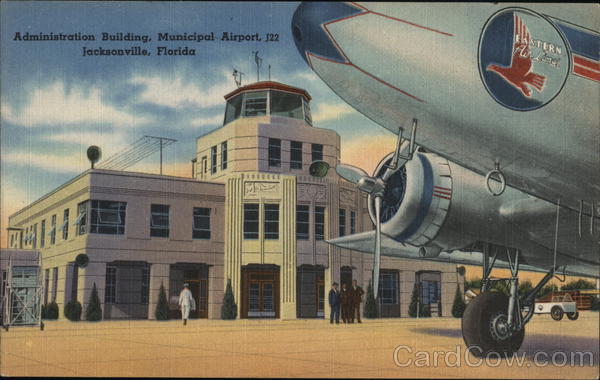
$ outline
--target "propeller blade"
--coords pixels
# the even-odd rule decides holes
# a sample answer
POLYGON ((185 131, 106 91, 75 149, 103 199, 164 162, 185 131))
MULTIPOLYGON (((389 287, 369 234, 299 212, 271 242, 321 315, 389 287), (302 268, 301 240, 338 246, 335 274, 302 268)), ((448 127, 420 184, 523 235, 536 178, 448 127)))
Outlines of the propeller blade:
POLYGON ((374 198, 375 207, 376 229, 375 250, 374 254, 373 277, 373 281, 374 297, 377 298, 378 297, 379 275, 380 270, 381 250, 381 209, 382 199, 379 195, 374 198))
POLYGON ((360 179, 364 177, 368 177, 368 174, 360 168, 351 165, 343 164, 338 164, 336 167, 336 171, 338 175, 352 183, 357 184, 360 179))

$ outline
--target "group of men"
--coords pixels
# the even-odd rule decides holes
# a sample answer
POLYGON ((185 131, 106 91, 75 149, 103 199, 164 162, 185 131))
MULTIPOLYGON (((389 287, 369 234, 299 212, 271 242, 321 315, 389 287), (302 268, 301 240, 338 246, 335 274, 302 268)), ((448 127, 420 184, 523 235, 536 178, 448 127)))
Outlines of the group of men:
POLYGON ((362 288, 357 285, 357 280, 353 280, 350 289, 344 282, 340 291, 338 288, 338 284, 334 282, 330 291, 328 299, 331 308, 330 319, 331 324, 335 323, 339 325, 340 313, 341 313, 343 323, 354 323, 354 319, 356 318, 357 322, 361 324, 360 313, 360 306, 364 292, 362 288))

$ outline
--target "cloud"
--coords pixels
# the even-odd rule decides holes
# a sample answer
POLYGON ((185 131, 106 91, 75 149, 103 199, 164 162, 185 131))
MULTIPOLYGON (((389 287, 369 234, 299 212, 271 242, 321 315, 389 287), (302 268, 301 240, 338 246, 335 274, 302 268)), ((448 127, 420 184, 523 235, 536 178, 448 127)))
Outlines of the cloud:
POLYGON ((48 135, 46 139, 53 142, 76 144, 85 147, 92 145, 100 146, 103 150, 103 157, 108 157, 107 154, 112 154, 126 147, 131 141, 131 137, 121 131, 109 131, 105 132, 85 131, 72 131, 48 135))
POLYGON ((330 120, 338 119, 338 120, 347 115, 357 112, 344 103, 335 104, 327 103, 321 103, 316 109, 312 116, 313 121, 318 122, 322 122, 330 120))
POLYGON ((22 165, 20 166, 35 167, 52 172, 61 173, 74 173, 81 172, 87 169, 89 165, 85 152, 81 153, 63 154, 34 153, 30 152, 9 152, 2 154, 2 158, 3 164, 22 165))
POLYGON ((45 87, 34 89, 30 97, 29 103, 18 110, 8 105, 3 103, 1 107, 2 118, 14 124, 28 127, 54 125, 69 125, 89 123, 96 123, 112 125, 133 125, 146 119, 128 113, 102 101, 102 92, 99 88, 93 87, 86 90, 80 87, 75 87, 67 90, 64 83, 57 81, 45 87))
POLYGON ((223 114, 218 114, 213 116, 207 117, 203 117, 195 118, 190 121, 190 125, 193 127, 213 126, 218 127, 216 126, 221 126, 223 122, 223 114))
POLYGON ((0 247, 5 248, 7 247, 7 233, 6 229, 8 226, 8 217, 22 208, 28 205, 30 201, 28 194, 28 191, 23 191, 15 187, 11 184, 3 181, 0 191, 0 247))
POLYGON ((141 101, 177 109, 198 107, 201 108, 208 108, 216 106, 223 105, 224 101, 223 96, 236 88, 230 74, 223 72, 221 82, 210 86, 206 86, 202 87, 180 73, 169 75, 153 76, 147 77, 141 76, 137 76, 132 79, 131 83, 145 86, 138 98, 141 101))

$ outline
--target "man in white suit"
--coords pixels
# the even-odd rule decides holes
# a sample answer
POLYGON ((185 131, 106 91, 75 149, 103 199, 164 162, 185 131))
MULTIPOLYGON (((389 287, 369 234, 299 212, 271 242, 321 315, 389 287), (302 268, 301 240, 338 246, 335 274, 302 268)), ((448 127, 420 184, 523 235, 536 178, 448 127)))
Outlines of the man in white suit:
POLYGON ((190 310, 195 310, 196 306, 192 293, 189 289, 189 284, 185 282, 183 289, 180 294, 179 299, 179 304, 182 316, 183 324, 186 325, 189 317, 190 310))

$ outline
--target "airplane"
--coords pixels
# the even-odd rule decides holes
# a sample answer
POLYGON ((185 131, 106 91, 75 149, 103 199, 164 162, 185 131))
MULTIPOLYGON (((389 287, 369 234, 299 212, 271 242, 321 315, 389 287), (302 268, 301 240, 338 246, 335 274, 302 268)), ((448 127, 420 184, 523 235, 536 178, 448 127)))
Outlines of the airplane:
MULTIPOLYGON (((525 326, 533 317, 536 293, 551 279, 561 274, 600 277, 600 39, 597 4, 514 4, 345 3, 302 2, 293 15, 291 29, 299 53, 314 72, 343 100, 379 125, 398 135, 396 150, 383 158, 371 176, 360 168, 339 163, 335 172, 368 194, 368 206, 375 230, 329 240, 335 246, 374 253, 373 283, 376 296, 381 255, 460 264, 483 265, 482 293, 469 303, 462 318, 462 337, 473 354, 480 356, 491 352, 506 353, 517 351, 524 340, 525 326), (517 294, 520 268, 547 273, 526 296, 517 294), (489 277, 493 267, 510 268, 510 279, 497 279, 489 277), (495 281, 508 281, 511 295, 490 291, 495 281)), ((328 164, 318 161, 311 164, 311 174, 318 176, 327 174, 328 164)))

